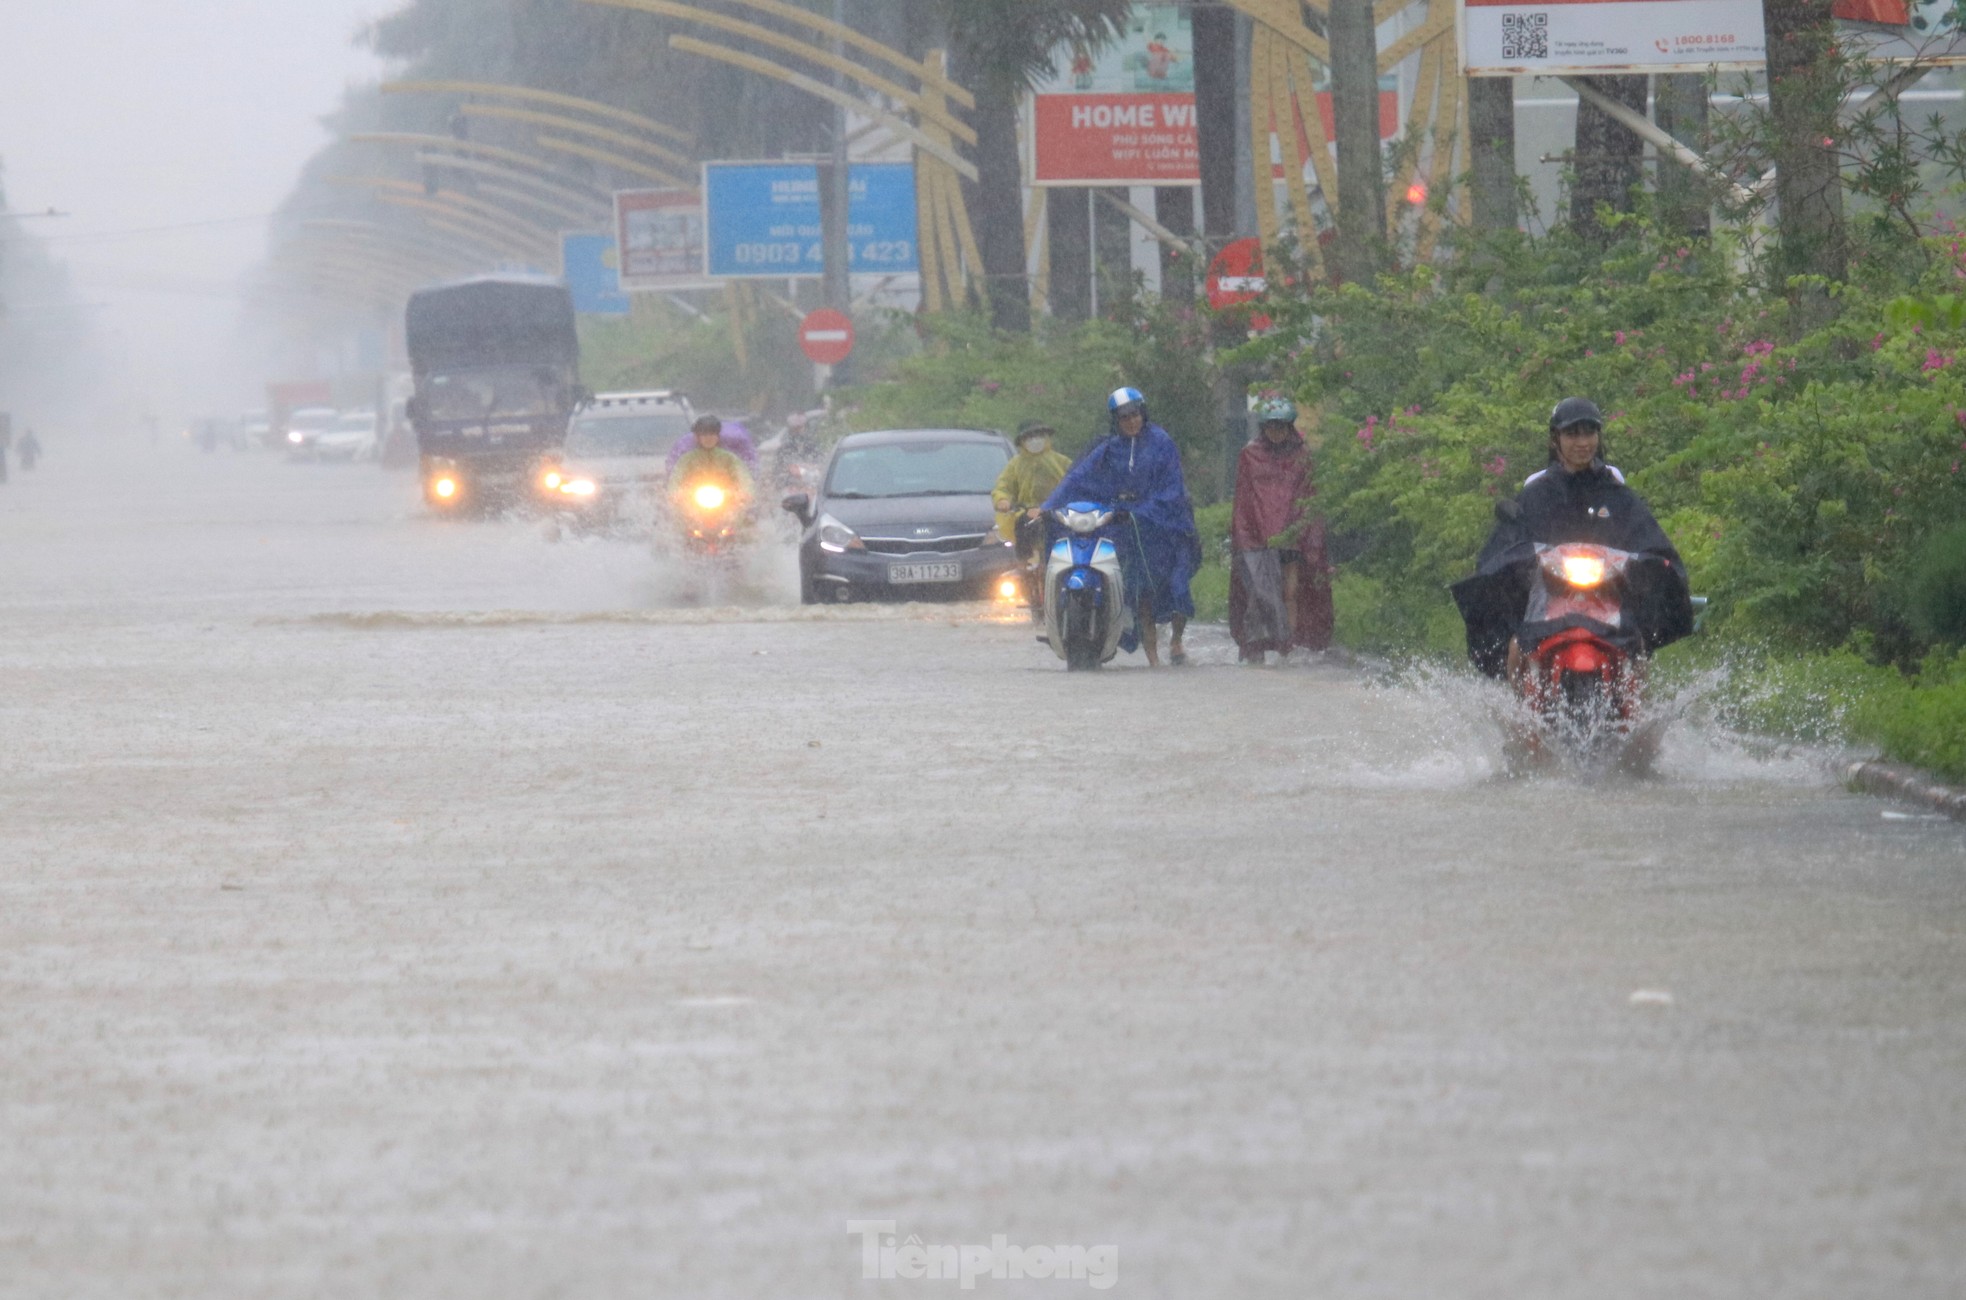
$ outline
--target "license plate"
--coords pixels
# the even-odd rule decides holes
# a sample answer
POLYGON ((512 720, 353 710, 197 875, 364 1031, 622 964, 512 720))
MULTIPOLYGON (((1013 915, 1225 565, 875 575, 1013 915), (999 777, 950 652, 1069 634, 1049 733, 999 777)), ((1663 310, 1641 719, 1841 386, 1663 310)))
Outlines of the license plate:
POLYGON ((952 582, 962 581, 962 567, 960 562, 890 564, 888 571, 888 582, 895 585, 952 582))

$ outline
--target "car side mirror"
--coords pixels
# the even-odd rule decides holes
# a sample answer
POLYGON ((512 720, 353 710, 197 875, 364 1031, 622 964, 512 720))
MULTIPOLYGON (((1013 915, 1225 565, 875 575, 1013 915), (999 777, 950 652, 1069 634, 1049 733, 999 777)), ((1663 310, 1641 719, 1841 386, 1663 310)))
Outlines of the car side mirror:
POLYGON ((1515 524, 1520 522, 1523 516, 1523 511, 1519 502, 1512 498, 1497 500, 1494 510, 1495 520, 1501 524, 1515 524))
POLYGON ((802 523, 810 523, 812 505, 810 496, 805 493, 795 493, 785 496, 781 503, 783 509, 799 518, 802 523))

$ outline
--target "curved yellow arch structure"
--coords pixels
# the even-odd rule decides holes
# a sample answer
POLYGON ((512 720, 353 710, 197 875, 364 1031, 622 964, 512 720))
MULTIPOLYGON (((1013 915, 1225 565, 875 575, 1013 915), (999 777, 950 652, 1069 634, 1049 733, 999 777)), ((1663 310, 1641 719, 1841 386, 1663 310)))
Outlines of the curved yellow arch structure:
MULTIPOLYGON (((937 141, 897 115, 877 107, 845 91, 750 54, 682 35, 671 35, 668 42, 672 48, 714 59, 790 85, 853 113, 876 120, 893 133, 940 160, 965 178, 975 182, 979 177, 978 169, 951 146, 937 141)), ((588 0, 597 4, 613 0, 588 0)))
MULTIPOLYGON (((789 53, 795 57, 826 68, 905 105, 972 147, 977 143, 977 131, 938 104, 825 48, 771 29, 707 9, 700 4, 679 3, 675 0, 588 0, 595 3, 647 12, 723 30, 752 42, 789 53)), ((921 77, 922 66, 904 58, 903 65, 910 72, 921 77)))
POLYGON ((433 81, 402 81, 384 84, 380 88, 383 93, 437 93, 514 99, 557 106, 632 125, 647 133, 667 137, 687 147, 694 144, 694 137, 689 133, 651 118, 609 105, 566 94, 507 84, 437 80, 433 81))
POLYGON ((443 153, 452 153, 489 159, 531 172, 558 186, 572 196, 611 206, 612 196, 582 178, 554 170, 541 159, 518 150, 460 140, 447 136, 423 133, 377 132, 353 134, 347 137, 350 142, 406 146, 443 153))
POLYGON ((502 226, 515 234, 549 245, 557 243, 556 232, 517 215, 499 205, 451 191, 440 191, 433 195, 423 186, 414 182, 382 177, 342 177, 327 177, 329 184, 361 187, 403 195, 416 196, 453 208, 461 214, 470 214, 493 225, 502 226))
POLYGON ((693 169, 697 165, 695 160, 680 152, 626 133, 599 126, 560 114, 490 105, 465 105, 460 110, 464 115, 527 123, 582 135, 619 147, 642 152, 678 167, 693 169))

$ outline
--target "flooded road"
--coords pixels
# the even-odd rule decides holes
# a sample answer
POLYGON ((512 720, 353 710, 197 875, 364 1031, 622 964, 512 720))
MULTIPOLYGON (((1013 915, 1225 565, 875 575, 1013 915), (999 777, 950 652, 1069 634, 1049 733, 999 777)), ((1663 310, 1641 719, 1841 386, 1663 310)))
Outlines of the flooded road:
POLYGON ((863 1221, 933 1246, 1115 1247, 1116 1278, 976 1281, 978 1292, 1152 1296, 1952 1296, 1966 1287, 1966 829, 1843 792, 1816 758, 1767 756, 1690 725, 1673 735, 1659 780, 1597 787, 1501 779, 1472 687, 1386 688, 1339 667, 1239 670, 1218 633, 1192 671, 1068 676, 1022 621, 977 607, 799 610, 786 557, 762 564, 738 610, 684 609, 643 547, 545 540, 537 525, 447 525, 423 518, 412 482, 374 469, 131 447, 116 461, 54 458, 0 490, 0 1009, 0 1294, 47 1296, 907 1296, 954 1291, 954 1281, 863 1279, 863 1221))

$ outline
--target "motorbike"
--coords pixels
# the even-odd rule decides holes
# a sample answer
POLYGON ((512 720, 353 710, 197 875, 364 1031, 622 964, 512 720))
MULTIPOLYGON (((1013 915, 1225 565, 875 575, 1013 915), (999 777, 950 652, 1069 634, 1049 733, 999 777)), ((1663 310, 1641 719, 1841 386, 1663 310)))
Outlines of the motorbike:
POLYGON ((677 510, 683 530, 683 542, 686 555, 709 559, 724 556, 730 552, 739 538, 745 519, 743 504, 737 493, 724 484, 704 481, 685 485, 677 497, 677 510))
POLYGON ((1068 535, 1059 539, 1050 549, 1044 575, 1044 611, 1046 640, 1071 671, 1095 670, 1116 656, 1125 621, 1124 588, 1118 550, 1108 533, 1117 516, 1112 508, 1093 502, 1075 502, 1053 512, 1053 517, 1068 535))
POLYGON ((1512 737, 1511 758, 1518 764, 1554 757, 1553 750, 1584 760, 1612 759, 1623 766, 1645 767, 1656 751, 1659 728, 1646 726, 1641 719, 1643 673, 1633 655, 1622 644, 1627 572, 1641 557, 1613 548, 1581 543, 1538 546, 1524 623, 1556 628, 1520 657, 1515 684, 1528 722, 1512 737))

